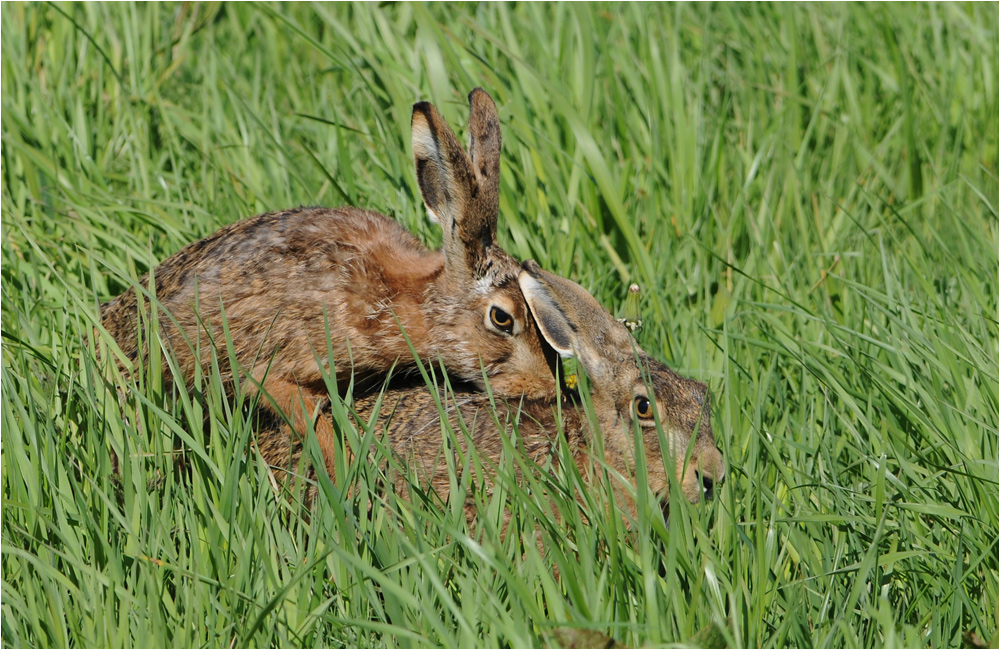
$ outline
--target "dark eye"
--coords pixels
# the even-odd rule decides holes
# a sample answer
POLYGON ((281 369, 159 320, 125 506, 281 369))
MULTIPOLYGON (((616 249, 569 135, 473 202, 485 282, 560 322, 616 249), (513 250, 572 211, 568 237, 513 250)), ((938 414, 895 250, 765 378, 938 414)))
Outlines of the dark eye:
POLYGON ((653 409, 650 400, 643 396, 638 396, 634 398, 633 402, 636 414, 641 419, 652 419, 654 416, 653 409))
POLYGON ((513 333, 514 322, 512 317, 510 314, 496 306, 492 306, 490 310, 490 318, 491 322, 495 327, 508 334, 513 333))

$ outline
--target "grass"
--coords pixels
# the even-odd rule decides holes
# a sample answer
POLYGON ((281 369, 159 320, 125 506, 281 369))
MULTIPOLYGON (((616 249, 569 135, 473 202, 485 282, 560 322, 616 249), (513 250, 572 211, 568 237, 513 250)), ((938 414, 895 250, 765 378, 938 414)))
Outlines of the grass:
POLYGON ((725 643, 731 646, 940 647, 997 643, 998 615, 998 40, 996 4, 844 5, 422 5, 4 4, 2 8, 2 638, 6 646, 540 646, 609 636, 626 645, 725 643), (240 217, 300 204, 357 204, 390 214, 433 246, 441 239, 424 214, 408 151, 411 105, 428 98, 464 133, 467 91, 478 84, 495 96, 504 130, 501 241, 512 253, 579 281, 615 312, 632 280, 643 285, 642 346, 683 373, 710 382, 714 396, 713 424, 730 471, 712 504, 673 507, 669 531, 647 510, 630 532, 605 513, 600 489, 587 494, 588 526, 573 501, 585 489, 573 475, 553 478, 563 523, 546 522, 544 498, 502 478, 500 496, 480 502, 481 525, 469 531, 459 508, 382 494, 370 465, 353 466, 351 497, 327 481, 310 517, 293 494, 276 492, 252 446, 253 433, 244 412, 223 400, 211 376, 191 395, 158 384, 155 365, 127 400, 129 420, 121 420, 115 378, 105 374, 88 339, 100 305, 178 248, 240 217), (495 523, 506 493, 517 533, 501 539, 495 523), (120 487, 111 476, 112 448, 124 459, 120 487), (186 456, 186 473, 173 461, 173 449, 186 456))

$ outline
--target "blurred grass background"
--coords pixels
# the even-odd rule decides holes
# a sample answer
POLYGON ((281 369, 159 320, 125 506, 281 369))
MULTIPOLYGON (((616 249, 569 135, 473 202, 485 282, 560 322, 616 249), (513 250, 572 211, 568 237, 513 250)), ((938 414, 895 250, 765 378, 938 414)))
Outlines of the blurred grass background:
POLYGON ((3 4, 2 18, 2 331, 2 642, 9 646, 534 646, 567 643, 566 634, 606 634, 624 644, 726 643, 732 646, 937 647, 998 643, 998 14, 996 4, 699 5, 539 4, 3 4), (580 282, 615 313, 631 280, 643 285, 642 346, 683 373, 710 382, 714 395, 713 424, 730 470, 711 505, 672 507, 670 531, 650 517, 629 533, 609 521, 541 526, 543 555, 529 533, 541 512, 511 485, 511 506, 525 521, 522 537, 467 529, 460 513, 378 496, 361 467, 353 501, 331 487, 311 518, 271 488, 246 419, 212 391, 175 400, 157 386, 135 397, 133 420, 122 422, 113 383, 104 382, 87 339, 100 304, 183 245, 241 217, 296 205, 360 205, 392 215, 433 247, 441 238, 423 212, 409 151, 411 105, 431 99, 463 138, 469 90, 479 84, 498 104, 504 137, 500 238, 510 252, 580 282), (111 480, 111 448, 145 452, 124 467, 121 487, 111 480), (178 472, 167 449, 190 455, 196 471, 178 472), (207 412, 211 437, 195 436, 207 412))

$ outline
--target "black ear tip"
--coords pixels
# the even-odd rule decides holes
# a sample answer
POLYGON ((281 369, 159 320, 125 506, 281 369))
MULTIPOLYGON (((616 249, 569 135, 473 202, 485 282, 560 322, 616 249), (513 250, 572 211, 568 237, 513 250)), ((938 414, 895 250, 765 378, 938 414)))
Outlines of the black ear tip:
POLYGON ((426 101, 421 101, 413 104, 413 116, 420 114, 424 116, 429 123, 430 121, 430 117, 433 107, 431 103, 426 101))
POLYGON ((522 269, 534 277, 538 277, 541 275, 542 271, 541 267, 532 259, 523 261, 521 265, 522 269))

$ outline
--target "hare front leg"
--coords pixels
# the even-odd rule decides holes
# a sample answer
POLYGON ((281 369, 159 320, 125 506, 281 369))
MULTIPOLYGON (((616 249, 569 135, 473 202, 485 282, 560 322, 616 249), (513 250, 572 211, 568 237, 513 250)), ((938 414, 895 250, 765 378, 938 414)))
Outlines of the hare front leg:
MULTIPOLYGON (((335 433, 330 418, 323 416, 322 404, 330 398, 327 392, 314 390, 299 384, 289 379, 277 376, 265 376, 266 369, 257 369, 252 373, 254 390, 258 390, 263 393, 260 403, 263 408, 270 411, 278 418, 289 418, 295 435, 303 442, 306 438, 311 422, 331 481, 336 481, 336 454, 335 433)), ((269 440, 259 440, 258 445, 266 461, 270 460, 264 449, 280 447, 288 449, 293 441, 287 440, 269 440)), ((279 427, 276 431, 287 431, 286 427, 279 427)), ((350 449, 345 449, 346 454, 350 454, 350 449)))

